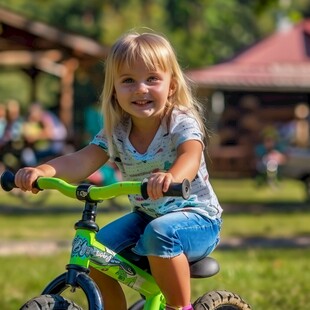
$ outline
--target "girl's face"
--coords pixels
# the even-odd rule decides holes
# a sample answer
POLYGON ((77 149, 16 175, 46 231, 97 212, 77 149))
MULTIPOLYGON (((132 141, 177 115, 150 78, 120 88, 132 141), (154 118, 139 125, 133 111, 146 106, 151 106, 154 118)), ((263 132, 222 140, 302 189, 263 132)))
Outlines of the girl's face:
POLYGON ((114 79, 115 95, 117 100, 122 109, 130 115, 134 121, 136 119, 140 120, 145 119, 150 120, 150 118, 161 118, 163 114, 168 97, 172 95, 174 91, 173 82, 171 78, 171 74, 163 71, 158 68, 154 71, 149 69, 142 60, 135 62, 131 68, 124 64, 114 79))

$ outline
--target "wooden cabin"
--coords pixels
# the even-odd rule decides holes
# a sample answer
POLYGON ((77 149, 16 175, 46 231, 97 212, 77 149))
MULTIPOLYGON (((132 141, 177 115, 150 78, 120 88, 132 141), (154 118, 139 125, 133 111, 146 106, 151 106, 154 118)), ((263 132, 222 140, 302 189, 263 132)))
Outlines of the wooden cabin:
MULTIPOLYGON (((273 126, 277 128, 283 128, 297 121, 309 123, 309 113, 299 114, 297 112, 299 107, 306 107, 305 111, 309 110, 310 78, 310 19, 306 19, 299 24, 281 29, 234 57, 230 60, 210 67, 190 70, 186 73, 198 86, 198 95, 206 104, 211 127, 213 126, 214 135, 210 149, 210 156, 212 160, 210 165, 213 175, 227 177, 252 176, 255 172, 255 156, 254 152, 255 146, 260 141, 263 130, 268 126, 273 126)), ((304 130, 302 139, 304 143, 303 147, 309 146, 309 132, 304 130)))

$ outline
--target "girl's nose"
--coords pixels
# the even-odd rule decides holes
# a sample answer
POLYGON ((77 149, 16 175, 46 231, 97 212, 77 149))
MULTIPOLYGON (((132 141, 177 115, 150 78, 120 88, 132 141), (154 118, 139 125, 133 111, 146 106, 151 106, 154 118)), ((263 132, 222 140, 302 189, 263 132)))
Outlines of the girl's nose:
POLYGON ((148 92, 148 90, 147 85, 143 82, 141 82, 137 84, 136 91, 138 93, 144 93, 148 92))

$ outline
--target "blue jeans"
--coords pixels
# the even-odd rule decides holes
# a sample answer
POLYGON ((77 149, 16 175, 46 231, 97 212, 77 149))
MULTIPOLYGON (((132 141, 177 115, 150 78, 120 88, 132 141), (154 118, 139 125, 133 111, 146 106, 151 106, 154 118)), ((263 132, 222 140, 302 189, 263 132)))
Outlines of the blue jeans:
POLYGON ((193 212, 184 211, 172 212, 164 215, 157 218, 153 218, 141 212, 137 211, 127 214, 103 227, 97 234, 96 239, 112 250, 118 253, 131 246, 133 252, 142 256, 156 256, 168 258, 175 257, 182 253, 185 254, 189 262, 196 261, 209 255, 220 241, 219 235, 221 227, 221 219, 212 219, 193 212))

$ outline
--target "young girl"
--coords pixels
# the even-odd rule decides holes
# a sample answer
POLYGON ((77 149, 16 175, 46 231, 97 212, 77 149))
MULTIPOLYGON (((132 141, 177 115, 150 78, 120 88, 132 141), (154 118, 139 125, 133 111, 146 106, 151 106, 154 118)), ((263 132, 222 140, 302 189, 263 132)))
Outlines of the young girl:
MULTIPOLYGON (((141 180, 148 178, 147 190, 150 198, 144 201, 140 195, 130 195, 129 199, 133 208, 132 212, 102 228, 96 238, 116 252, 129 248, 136 254, 148 257, 152 273, 166 299, 167 304, 166 309, 193 309, 190 303, 190 276, 188 262, 196 261, 210 254, 219 242, 222 210, 210 184, 204 157, 204 143, 205 133, 201 113, 178 63, 172 47, 164 37, 153 33, 129 33, 120 38, 113 46, 106 61, 105 79, 102 97, 102 103, 105 120, 104 130, 98 133, 90 144, 77 152, 57 158, 35 168, 26 168, 19 170, 16 176, 16 185, 22 189, 35 191, 32 187, 33 182, 40 176, 59 177, 69 182, 77 182, 84 179, 109 160, 115 163, 121 171, 124 180, 141 180), (171 182, 181 182, 186 178, 192 181, 192 193, 189 199, 185 200, 180 197, 162 197, 171 182)), ((124 294, 116 281, 91 269, 91 275, 101 290, 106 309, 127 310, 124 294)))

